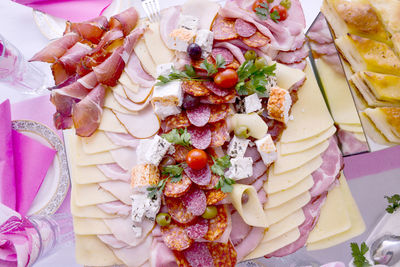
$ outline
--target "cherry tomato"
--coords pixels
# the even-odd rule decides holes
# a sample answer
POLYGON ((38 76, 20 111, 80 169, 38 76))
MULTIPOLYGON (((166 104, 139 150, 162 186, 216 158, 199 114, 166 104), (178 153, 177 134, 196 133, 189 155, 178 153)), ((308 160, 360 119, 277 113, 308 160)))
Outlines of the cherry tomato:
POLYGON ((282 21, 286 20, 288 15, 287 13, 287 9, 281 5, 277 5, 272 8, 270 12, 273 13, 275 11, 279 14, 280 18, 279 17, 278 21, 282 21))
POLYGON ((267 2, 265 3, 270 3, 274 1, 260 0, 256 0, 253 4, 252 8, 255 13, 257 7, 258 8, 262 8, 261 5, 261 4, 267 2))
POLYGON ((197 149, 193 149, 187 154, 186 159, 186 161, 189 167, 195 170, 199 170, 205 167, 206 167, 208 158, 207 159, 207 155, 203 150, 197 149))
POLYGON ((235 86, 237 84, 238 80, 238 75, 236 71, 232 69, 225 69, 217 74, 214 78, 214 83, 215 81, 216 85, 222 88, 231 88, 235 86))

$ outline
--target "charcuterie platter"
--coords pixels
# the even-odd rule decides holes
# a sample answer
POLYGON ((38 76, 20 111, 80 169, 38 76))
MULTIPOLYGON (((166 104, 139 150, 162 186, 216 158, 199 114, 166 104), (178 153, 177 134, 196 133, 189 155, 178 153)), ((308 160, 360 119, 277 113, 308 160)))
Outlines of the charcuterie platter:
POLYGON ((54 122, 58 129, 71 129, 65 131, 72 184, 71 204, 76 238, 76 256, 78 263, 90 266, 105 266, 123 264, 131 266, 232 266, 241 261, 262 257, 284 257, 305 246, 310 250, 323 249, 338 244, 362 233, 365 226, 342 172, 343 161, 335 135, 336 129, 308 61, 308 48, 304 34, 305 20, 299 1, 228 1, 224 5, 200 0, 190 0, 181 5, 163 10, 157 23, 142 19, 133 7, 109 18, 101 17, 81 23, 67 22, 63 37, 53 41, 31 59, 50 63, 56 85, 51 90, 51 101, 56 107, 54 122))

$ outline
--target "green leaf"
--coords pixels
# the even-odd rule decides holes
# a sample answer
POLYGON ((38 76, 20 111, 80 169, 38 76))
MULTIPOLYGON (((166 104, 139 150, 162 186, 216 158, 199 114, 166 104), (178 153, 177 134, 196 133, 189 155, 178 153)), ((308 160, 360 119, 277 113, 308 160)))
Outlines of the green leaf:
POLYGON ((352 243, 350 244, 353 258, 353 264, 357 267, 364 267, 371 266, 370 264, 364 255, 368 252, 369 249, 367 245, 366 245, 364 241, 361 245, 361 248, 359 247, 357 243, 352 243))
POLYGON ((231 166, 230 159, 229 155, 225 155, 225 156, 218 158, 211 157, 214 163, 211 167, 212 172, 220 176, 224 176, 225 172, 225 170, 231 166))
POLYGON ((236 183, 235 180, 227 178, 223 176, 221 176, 216 186, 215 185, 215 189, 221 189, 224 193, 228 193, 232 192, 233 188, 233 186, 232 185, 236 183))
POLYGON ((175 129, 171 130, 168 134, 164 134, 161 136, 169 142, 173 144, 181 145, 189 148, 191 144, 191 138, 189 133, 188 133, 186 128, 184 129, 175 129))
POLYGON ((216 68, 218 69, 225 68, 226 63, 224 57, 220 54, 219 53, 216 57, 216 68))
POLYGON ((212 75, 217 73, 218 69, 212 64, 207 61, 207 59, 206 59, 200 64, 200 68, 207 71, 208 76, 212 76, 212 75))
POLYGON ((193 66, 188 64, 186 64, 185 67, 186 74, 191 77, 196 77, 197 75, 195 70, 193 66))
POLYGON ((165 166, 162 171, 162 174, 167 174, 172 177, 182 176, 183 168, 181 166, 177 165, 167 165, 169 166, 165 166))
POLYGON ((274 22, 278 22, 279 18, 280 20, 280 16, 278 12, 279 11, 274 10, 274 11, 270 13, 270 17, 274 22))
POLYGON ((387 209, 386 207, 386 211, 391 214, 395 212, 400 206, 400 196, 399 194, 395 194, 390 197, 386 196, 385 197, 390 205, 388 205, 387 209))

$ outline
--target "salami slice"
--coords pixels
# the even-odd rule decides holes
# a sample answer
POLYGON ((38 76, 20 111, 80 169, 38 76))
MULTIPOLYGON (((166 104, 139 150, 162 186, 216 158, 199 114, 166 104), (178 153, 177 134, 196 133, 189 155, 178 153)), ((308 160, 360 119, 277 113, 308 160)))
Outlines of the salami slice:
POLYGON ((201 103, 212 104, 235 103, 234 102, 237 95, 235 90, 234 89, 230 89, 232 90, 229 90, 227 95, 222 97, 223 96, 219 96, 213 93, 207 96, 205 96, 201 97, 200 101, 201 103))
POLYGON ((190 126, 190 123, 188 118, 185 112, 184 111, 180 113, 180 114, 168 116, 165 120, 165 127, 164 131, 167 132, 171 130, 172 129, 178 128, 182 128, 190 126))
POLYGON ((194 224, 186 227, 185 230, 188 236, 192 239, 196 240, 204 237, 208 230, 208 220, 201 218, 194 224))
POLYGON ((225 120, 223 120, 215 123, 211 124, 211 142, 210 146, 214 147, 218 147, 223 145, 226 141, 228 141, 230 137, 229 134, 228 127, 225 120))
POLYGON ((187 116, 190 122, 194 125, 198 127, 202 127, 202 126, 206 125, 210 118, 211 112, 210 114, 210 109, 209 105, 205 104, 200 104, 199 106, 193 109, 189 109, 185 112, 187 112, 187 116))
POLYGON ((206 235, 203 238, 209 241, 214 241, 218 239, 222 236, 226 229, 228 225, 228 215, 224 205, 218 205, 217 208, 218 213, 217 216, 209 220, 209 228, 206 235))
POLYGON ((200 216, 205 212, 207 205, 207 201, 206 196, 202 190, 196 188, 192 188, 189 192, 182 197, 182 201, 185 206, 186 206, 187 210, 193 214, 193 215, 200 216))
POLYGON ((212 30, 214 34, 214 40, 228 40, 237 38, 238 36, 235 29, 235 20, 233 19, 224 18, 220 16, 218 16, 215 20, 215 21, 212 27, 212 30))
POLYGON ((206 201, 207 205, 214 205, 221 201, 227 197, 227 194, 218 189, 213 189, 205 192, 206 198, 207 199, 206 201))
POLYGON ((226 65, 231 64, 233 62, 234 58, 233 54, 227 49, 225 48, 214 48, 211 53, 212 57, 216 60, 218 55, 220 55, 224 58, 225 62, 226 65))
POLYGON ((205 149, 210 145, 211 141, 211 137, 212 135, 209 127, 207 126, 201 127, 197 127, 193 126, 188 128, 188 131, 191 137, 191 142, 192 144, 195 148, 204 150, 205 149))
MULTIPOLYGON (((205 71, 201 66, 204 60, 202 57, 201 59, 197 60, 192 60, 191 63, 193 67, 194 67, 196 71, 205 71)), ((214 59, 210 54, 206 59, 208 63, 213 64, 215 64, 216 63, 214 59)))
POLYGON ((189 263, 191 267, 214 267, 214 264, 213 259, 209 250, 207 246, 204 242, 195 242, 192 246, 183 252, 183 254, 189 263))
POLYGON ((230 112, 231 110, 229 105, 227 104, 222 104, 220 105, 210 105, 210 116, 209 123, 213 123, 221 120, 226 118, 230 112))
POLYGON ((161 227, 162 238, 167 247, 168 247, 173 250, 181 251, 186 249, 190 247, 193 243, 194 242, 191 238, 190 239, 186 233, 185 229, 181 226, 173 222, 171 222, 171 224, 167 226, 163 227, 161 227))
POLYGON ((184 171, 192 181, 193 182, 196 184, 200 185, 204 185, 204 186, 209 184, 211 179, 211 171, 208 165, 202 169, 198 170, 194 170, 189 167, 185 167, 184 171))
POLYGON ((230 241, 228 243, 224 244, 225 243, 213 242, 208 242, 206 243, 213 259, 214 265, 215 266, 236 266, 237 260, 237 254, 233 246, 230 241))
POLYGON ((228 68, 236 70, 240 67, 241 64, 235 59, 234 58, 233 62, 227 65, 226 64, 226 68, 228 68))
POLYGON ((229 93, 229 91, 225 89, 223 89, 219 87, 213 82, 209 81, 205 81, 204 83, 203 81, 203 85, 207 87, 211 92, 218 96, 219 96, 223 97, 228 95, 229 93))
POLYGON ((205 190, 210 190, 214 189, 216 185, 217 185, 220 178, 220 177, 214 174, 212 174, 211 179, 209 184, 205 186, 199 186, 200 189, 205 190))
POLYGON ((175 221, 179 223, 186 224, 192 222, 196 217, 190 212, 188 210, 184 205, 181 199, 179 198, 169 198, 165 198, 166 205, 168 209, 168 212, 175 221))
POLYGON ((252 47, 256 48, 264 46, 270 43, 270 39, 259 32, 257 31, 255 34, 250 37, 246 38, 242 38, 243 42, 250 47, 252 47))
POLYGON ((207 87, 205 87, 202 83, 202 82, 190 80, 188 81, 184 81, 181 86, 183 91, 191 95, 196 96, 206 96, 210 94, 210 92, 207 87))
POLYGON ((189 262, 188 262, 183 254, 183 252, 174 250, 173 252, 175 257, 176 262, 178 267, 190 267, 190 266, 189 262))
POLYGON ((164 190, 164 195, 168 197, 172 197, 175 198, 183 196, 186 192, 188 192, 191 186, 192 182, 188 176, 184 174, 183 173, 181 181, 175 182, 171 182, 171 179, 169 178, 166 183, 164 190))
POLYGON ((255 34, 257 30, 257 29, 254 25, 239 18, 240 19, 236 19, 235 24, 235 29, 239 36, 244 37, 249 37, 255 34))
POLYGON ((189 149, 185 147, 180 145, 176 145, 175 147, 175 151, 173 155, 174 158, 176 162, 180 163, 185 161, 186 159, 186 157, 189 151, 189 149))

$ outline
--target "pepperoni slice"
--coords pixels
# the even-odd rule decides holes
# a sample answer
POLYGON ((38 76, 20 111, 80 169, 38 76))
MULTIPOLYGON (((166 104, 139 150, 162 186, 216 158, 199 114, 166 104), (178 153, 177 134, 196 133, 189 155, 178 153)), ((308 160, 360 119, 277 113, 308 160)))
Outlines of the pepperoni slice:
POLYGON ((200 189, 205 190, 210 190, 214 189, 216 185, 217 185, 220 178, 220 177, 214 174, 212 174, 211 179, 209 184, 205 186, 199 186, 200 189))
POLYGON ((184 205, 181 199, 179 198, 169 198, 165 198, 166 205, 168 209, 168 212, 175 221, 179 223, 186 224, 192 222, 196 217, 190 212, 188 210, 184 205))
POLYGON ((186 227, 185 230, 188 236, 192 239, 199 239, 204 237, 208 230, 208 220, 201 218, 194 224, 186 227))
POLYGON ((229 90, 224 89, 217 86, 214 82, 210 81, 207 81, 203 82, 203 85, 207 87, 211 92, 218 96, 224 97, 225 96, 229 94, 229 90))
POLYGON ((210 130, 210 128, 207 124, 207 126, 201 127, 197 127, 193 126, 187 129, 191 137, 191 142, 192 144, 195 148, 204 150, 205 149, 209 146, 211 142, 212 134, 210 130))
POLYGON ((205 192, 207 205, 214 205, 221 201, 227 197, 227 194, 218 189, 213 189, 205 192))
POLYGON ((220 105, 210 105, 210 111, 211 117, 210 115, 209 123, 213 123, 221 120, 226 118, 230 112, 231 110, 229 105, 227 104, 222 104, 220 105))
POLYGON ((205 87, 202 83, 202 82, 191 80, 187 81, 184 81, 181 86, 183 91, 193 96, 206 96, 210 94, 210 92, 207 87, 205 87))
POLYGON ((215 94, 214 93, 207 96, 205 96, 201 97, 200 101, 201 103, 212 104, 235 103, 234 102, 236 95, 237 97, 236 90, 232 89, 230 90, 229 90, 227 95, 222 97, 215 94))
POLYGON ((207 202, 206 196, 202 190, 196 188, 192 188, 189 192, 182 197, 183 204, 186 206, 187 210, 193 214, 193 215, 200 216, 205 212, 207 206, 206 202, 207 202))
POLYGON ((205 104, 200 104, 199 106, 193 109, 189 109, 185 112, 187 112, 187 116, 190 122, 194 125, 198 127, 202 127, 202 126, 206 125, 210 118, 211 112, 210 114, 210 109, 209 105, 205 104))
POLYGON ((190 247, 193 243, 194 242, 191 238, 190 239, 186 233, 185 229, 181 226, 173 222, 171 222, 171 224, 167 226, 163 227, 161 227, 162 238, 167 247, 168 247, 173 250, 181 251, 186 249, 190 247))
POLYGON ((173 251, 177 265, 179 266, 177 267, 190 267, 190 265, 188 261, 186 259, 182 252, 174 250, 173 251))
POLYGON ((224 205, 217 205, 216 207, 218 212, 217 216, 209 220, 209 227, 208 231, 204 237, 204 239, 211 241, 214 241, 218 239, 222 236, 226 229, 228 225, 228 215, 224 205))
POLYGON ((183 173, 181 181, 176 182, 172 182, 170 178, 167 181, 164 190, 164 195, 168 197, 172 197, 175 198, 183 196, 186 192, 188 192, 192 184, 192 182, 188 176, 184 174, 183 173))
POLYGON ((174 159, 179 163, 184 162, 189 151, 190 150, 185 147, 180 145, 176 145, 175 147, 175 151, 173 155, 174 159))
POLYGON ((164 120, 165 124, 165 132, 167 132, 172 129, 178 128, 182 128, 190 126, 190 123, 188 118, 185 112, 184 111, 176 115, 173 115, 169 116, 164 120))
POLYGON ((270 44, 270 39, 259 32, 257 31, 255 34, 250 37, 246 38, 242 38, 243 42, 247 45, 251 47, 257 48, 260 47, 267 45, 269 42, 270 44))
POLYGON ((204 185, 204 186, 209 184, 211 180, 211 171, 208 165, 202 169, 198 170, 194 170, 189 167, 185 167, 184 171, 195 184, 200 185, 204 185))
POLYGON ((235 29, 235 19, 225 18, 218 16, 215 20, 215 21, 212 27, 212 30, 214 34, 214 40, 228 40, 237 38, 238 36, 235 29))
POLYGON ((235 60, 231 63, 227 65, 226 64, 226 68, 228 68, 236 70, 240 67, 241 64, 235 59, 233 59, 235 60))
POLYGON ((195 242, 191 247, 184 251, 183 250, 183 254, 189 263, 191 267, 214 267, 214 264, 213 259, 209 250, 207 246, 204 242, 195 242))
MULTIPOLYGON (((203 59, 196 60, 192 60, 191 63, 194 68, 198 71, 206 71, 202 68, 201 67, 202 62, 203 64, 204 59, 202 58, 203 59)), ((207 57, 207 62, 211 64, 215 64, 216 63, 213 57, 211 55, 207 57)))
POLYGON ((237 253, 234 248, 230 241, 228 243, 224 244, 225 243, 215 242, 208 242, 206 243, 209 250, 213 259, 214 265, 215 266, 236 266, 237 260, 237 253))
POLYGON ((225 62, 227 65, 233 62, 234 58, 233 54, 227 49, 225 48, 214 48, 211 53, 212 57, 216 60, 218 55, 220 55, 224 58, 225 62))
POLYGON ((257 28, 252 24, 239 18, 240 19, 236 19, 235 24, 235 29, 239 36, 244 37, 249 37, 255 34, 257 30, 257 28))
POLYGON ((210 146, 214 147, 218 147, 223 145, 226 141, 228 141, 230 137, 229 134, 228 127, 225 120, 223 120, 215 123, 211 124, 211 142, 210 146))

